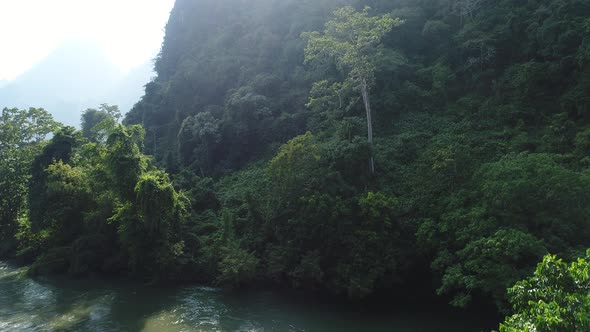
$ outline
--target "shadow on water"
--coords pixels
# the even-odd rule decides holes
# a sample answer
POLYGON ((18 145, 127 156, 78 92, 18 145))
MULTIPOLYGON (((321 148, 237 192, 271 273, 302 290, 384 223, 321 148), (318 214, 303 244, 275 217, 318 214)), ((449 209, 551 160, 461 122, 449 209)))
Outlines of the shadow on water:
POLYGON ((19 269, 0 263, 0 331, 140 331, 149 332, 236 331, 318 331, 327 332, 336 331, 397 332, 416 331, 488 331, 495 326, 484 318, 450 311, 423 310, 419 308, 397 306, 385 303, 375 307, 371 305, 353 305, 331 299, 319 298, 296 292, 254 291, 229 293, 212 288, 193 286, 163 287, 140 285, 128 282, 103 280, 55 278, 29 279, 19 269))

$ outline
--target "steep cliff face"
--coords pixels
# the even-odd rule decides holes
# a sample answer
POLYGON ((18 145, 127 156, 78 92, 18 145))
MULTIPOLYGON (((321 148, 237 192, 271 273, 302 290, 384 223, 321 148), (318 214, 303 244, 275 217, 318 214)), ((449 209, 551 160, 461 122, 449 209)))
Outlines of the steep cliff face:
MULTIPOLYGON (((350 4, 359 8, 369 5, 374 15, 387 13, 405 20, 404 25, 386 38, 385 55, 380 63, 375 92, 377 132, 391 131, 398 115, 418 111, 441 111, 460 98, 475 94, 488 98, 495 94, 501 99, 528 97, 526 108, 551 109, 580 108, 574 97, 583 87, 571 90, 578 82, 581 67, 588 55, 582 14, 588 10, 584 1, 519 3, 466 0, 429 0, 420 2, 371 0, 278 1, 274 0, 238 1, 178 0, 171 14, 161 52, 155 61, 156 79, 146 87, 146 94, 127 117, 126 123, 142 123, 148 132, 146 150, 170 170, 189 166, 209 176, 237 169, 266 153, 269 148, 309 129, 318 128, 307 123, 311 115, 305 107, 312 83, 321 79, 336 80, 340 78, 332 66, 312 67, 303 65, 304 40, 299 37, 302 31, 320 30, 335 8, 350 4), (191 155, 206 154, 207 162, 195 160, 191 155), (541 76, 543 72, 553 75, 550 81, 541 76), (209 113, 197 119, 188 119, 200 113, 209 113), (529 86, 519 86, 519 80, 525 80, 529 86), (207 124, 207 131, 198 129, 207 124)), ((356 116, 360 108, 355 104, 347 108, 346 116, 356 116)))
MULTIPOLYGON (((186 119, 201 113, 210 113, 212 123, 209 132, 211 138, 207 153, 211 164, 197 166, 208 174, 216 173, 215 169, 236 169, 265 152, 272 143, 283 142, 304 130, 305 105, 310 85, 309 75, 302 69, 304 42, 299 38, 300 32, 321 27, 323 21, 340 1, 330 0, 319 6, 310 1, 275 1, 271 0, 239 1, 178 0, 171 14, 162 50, 155 63, 157 78, 146 87, 146 95, 127 117, 127 123, 144 123, 148 133, 146 147, 159 161, 167 161, 169 168, 176 164, 190 166, 195 161, 178 153, 179 148, 189 155, 199 144, 186 142, 181 148, 177 138, 186 119)), ((201 141, 187 127, 185 140, 201 141)))

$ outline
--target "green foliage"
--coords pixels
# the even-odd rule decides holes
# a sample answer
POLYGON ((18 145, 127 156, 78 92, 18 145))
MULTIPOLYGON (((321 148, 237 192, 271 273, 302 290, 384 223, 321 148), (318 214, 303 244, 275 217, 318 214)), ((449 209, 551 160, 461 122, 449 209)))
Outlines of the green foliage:
MULTIPOLYGON (((176 191, 167 173, 148 166, 148 157, 141 153, 144 131, 140 126, 125 127, 117 124, 118 110, 115 106, 102 105, 100 110, 106 115, 106 119, 93 126, 89 140, 84 140, 81 132, 67 126, 56 131, 50 141, 41 146, 43 138, 46 134, 43 120, 39 120, 40 131, 26 141, 18 144, 28 144, 37 150, 37 155, 29 158, 31 166, 23 165, 30 175, 25 178, 29 182, 27 212, 14 215, 18 228, 12 236, 18 241, 17 257, 23 262, 33 262, 31 274, 69 273, 80 275, 104 272, 113 273, 128 272, 153 278, 173 278, 177 272, 174 267, 184 252, 184 242, 180 235, 181 224, 187 217, 189 201, 183 194, 176 191)), ((2 144, 17 144, 12 143, 7 136, 2 144)), ((93 111, 87 111, 89 124, 93 111)), ((22 112, 23 119, 27 120, 27 113, 22 112)))
POLYGON ((501 161, 484 165, 474 175, 477 186, 474 197, 470 199, 478 203, 464 206, 469 198, 459 196, 454 198, 438 224, 425 223, 419 231, 419 242, 431 242, 440 250, 433 264, 434 269, 444 271, 440 293, 457 292, 454 305, 465 306, 472 296, 468 295, 477 289, 493 296, 501 308, 505 289, 533 269, 529 261, 538 259, 548 250, 566 253, 583 246, 588 232, 587 221, 589 198, 587 177, 566 168, 561 164, 559 156, 543 154, 506 155, 501 161))
POLYGON ((553 255, 547 255, 537 267, 534 276, 519 282, 507 291, 515 314, 506 318, 505 322, 500 325, 500 332, 523 331, 561 331, 565 332, 574 331, 584 331, 590 329, 590 278, 589 274, 590 266, 590 250, 584 258, 579 258, 571 263, 567 264, 553 255))
POLYGON ((182 256, 195 274, 206 275, 209 281, 217 279, 223 259, 220 248, 232 242, 232 256, 248 253, 257 259, 255 278, 307 288, 320 288, 359 297, 399 287, 428 292, 433 277, 441 295, 450 296, 455 305, 463 306, 483 298, 505 307, 505 288, 530 273, 536 260, 549 251, 568 257, 579 251, 588 235, 588 116, 587 5, 582 1, 345 1, 254 0, 246 5, 214 2, 177 1, 156 66, 158 77, 146 87, 146 95, 126 118, 126 123, 142 123, 147 130, 145 151, 175 175, 175 186, 188 194, 191 216, 182 227, 187 250, 182 256), (380 177, 371 177, 365 162, 373 156, 380 177), (372 144, 362 137, 374 130, 377 138, 372 144), (374 129, 362 118, 375 115, 374 129), (371 106, 380 111, 372 115, 371 106))
POLYGON ((302 34, 302 38, 308 41, 305 51, 305 56, 307 63, 326 58, 333 59, 341 72, 348 73, 349 78, 358 86, 362 84, 373 85, 376 68, 375 57, 384 35, 391 31, 393 27, 402 24, 402 20, 393 18, 387 15, 376 17, 370 17, 368 7, 361 12, 356 12, 353 7, 347 6, 334 11, 334 19, 326 23, 324 33, 314 32, 302 34))
POLYGON ((361 223, 354 232, 351 239, 351 249, 346 264, 340 264, 339 269, 346 287, 348 295, 354 298, 370 295, 380 282, 384 282, 383 278, 388 275, 395 275, 400 259, 399 255, 400 245, 400 226, 396 224, 395 216, 398 206, 397 200, 380 192, 376 193, 370 192, 360 197, 358 204, 360 208, 360 217, 361 223))
POLYGON ((132 126, 127 128, 121 125, 109 136, 106 144, 108 149, 107 166, 112 177, 112 183, 117 192, 123 199, 130 200, 134 199, 134 192, 135 186, 141 175, 146 170, 147 166, 146 157, 141 154, 140 150, 145 134, 144 130, 139 126, 132 126))
POLYGON ((217 281, 219 284, 230 287, 237 287, 255 278, 256 274, 256 268, 259 260, 253 254, 241 249, 235 242, 231 242, 221 248, 221 259, 219 263, 219 274, 217 281))
POLYGON ((52 240, 59 244, 67 244, 74 240, 81 233, 83 226, 82 221, 84 212, 86 211, 90 203, 90 190, 86 175, 80 170, 60 161, 48 166, 45 172, 46 176, 45 200, 43 206, 43 227, 49 229, 54 235, 52 240))
POLYGON ((555 246, 559 246, 559 240, 571 241, 567 246, 555 248, 562 251, 574 243, 583 243, 588 230, 583 227, 587 224, 588 208, 590 201, 590 179, 575 171, 567 169, 563 164, 560 156, 541 154, 508 155, 498 162, 483 166, 480 175, 483 180, 481 186, 482 197, 490 214, 506 225, 526 225, 531 232, 539 235, 555 246))
POLYGON ((147 273, 155 277, 162 278, 170 277, 170 268, 175 264, 177 259, 183 252, 185 243, 179 238, 180 227, 186 212, 184 197, 176 192, 167 174, 160 170, 153 170, 140 175, 134 188, 135 197, 116 208, 115 214, 108 220, 117 224, 119 237, 123 249, 129 257, 129 268, 132 273, 147 273))
POLYGON ((33 265, 28 269, 28 274, 32 276, 45 275, 50 275, 59 274, 67 272, 69 267, 69 263, 68 259, 70 255, 71 248, 65 247, 58 247, 56 248, 52 248, 50 249, 39 257, 37 259, 33 265))
POLYGON ((14 252, 16 245, 14 238, 17 232, 18 224, 17 220, 24 214, 28 183, 30 178, 32 163, 35 156, 41 149, 46 136, 58 128, 58 124, 54 122, 50 114, 44 110, 32 108, 28 110, 8 109, 2 109, 0 120, 0 244, 0 257, 14 252))
POLYGON ((320 130, 332 130, 340 125, 342 134, 344 139, 352 140, 353 137, 360 134, 364 135, 366 132, 366 125, 361 118, 346 116, 356 110, 359 98, 353 95, 354 90, 350 81, 338 82, 331 84, 326 80, 314 83, 310 92, 309 102, 305 105, 311 112, 309 123, 309 128, 315 131, 320 130))
POLYGON ((179 153, 184 165, 196 167, 202 175, 210 172, 211 164, 211 155, 220 139, 220 121, 216 120, 210 112, 203 112, 191 117, 186 118, 183 122, 178 135, 179 145, 179 153))
MULTIPOLYGON (((491 301, 501 310, 507 308, 506 288, 534 271, 533 263, 550 251, 570 260, 586 248, 590 229, 590 126, 589 7, 586 0, 526 1, 287 0, 215 1, 177 0, 168 24, 162 50, 154 63, 158 76, 146 86, 146 94, 119 125, 117 108, 106 105, 83 113, 82 134, 71 127, 59 130, 42 110, 3 110, 0 126, 0 230, 2 250, 16 251, 22 261, 56 262, 55 269, 76 274, 115 273, 147 278, 191 280, 237 287, 256 281, 327 291, 359 298, 382 292, 400 298, 438 293, 460 307, 491 301), (378 177, 365 164, 374 158, 378 177)), ((570 313, 584 310, 567 303, 571 289, 556 295, 521 324, 536 324, 547 317, 536 329, 587 329, 572 325, 570 313)))
POLYGON ((88 109, 84 111, 81 117, 81 121, 82 135, 86 138, 93 142, 101 141, 102 142, 106 141, 107 137, 114 131, 121 116, 121 114, 117 106, 113 105, 103 104, 97 109, 88 109))
POLYGON ((176 4, 169 22, 162 50, 155 63, 157 78, 146 86, 147 93, 127 116, 125 122, 129 124, 143 124, 146 129, 146 152, 154 157, 156 161, 170 171, 189 166, 201 176, 217 176, 243 168, 250 162, 271 153, 273 148, 304 132, 307 115, 303 106, 311 86, 309 74, 302 69, 304 43, 300 39, 301 32, 319 28, 324 22, 325 15, 342 4, 343 0, 327 0, 319 4, 308 1, 293 0, 277 1, 261 0, 248 4, 221 3, 209 0, 199 2, 180 0, 176 4), (186 123, 181 132, 185 120, 192 122, 199 113, 210 113, 213 121, 195 121, 200 124, 208 123, 205 136, 196 134, 200 129, 193 130, 193 123, 186 123))
POLYGON ((182 208, 178 195, 175 191, 169 179, 167 174, 161 171, 149 172, 141 176, 135 188, 137 207, 146 227, 150 232, 159 233, 166 233, 168 229, 180 216, 182 208))
MULTIPOLYGON (((370 17, 368 12, 370 8, 366 6, 363 12, 356 12, 353 7, 347 6, 334 11, 334 19, 326 23, 324 33, 315 32, 305 32, 300 36, 308 42, 305 51, 305 62, 332 60, 340 72, 345 73, 347 79, 345 83, 332 85, 329 89, 325 89, 326 81, 314 85, 312 89, 312 97, 309 106, 317 106, 317 101, 313 96, 322 88, 328 92, 337 94, 339 98, 339 109, 343 103, 341 93, 344 87, 349 86, 361 92, 367 117, 369 145, 373 145, 372 113, 369 95, 369 91, 376 81, 375 73, 378 68, 377 64, 380 50, 382 46, 381 42, 385 35, 392 30, 394 26, 401 25, 403 21, 384 15, 380 17, 370 17)), ((371 174, 375 172, 374 162, 372 155, 369 162, 371 174)))
POLYGON ((318 145, 314 142, 314 138, 310 131, 305 134, 297 137, 281 147, 279 153, 270 161, 268 170, 271 178, 274 182, 280 192, 285 195, 295 194, 296 188, 301 188, 304 183, 309 180, 309 174, 316 170, 320 160, 319 149, 318 145))
MULTIPOLYGON (((53 173, 47 171, 50 165, 57 163, 66 164, 71 162, 75 150, 81 143, 81 135, 72 127, 65 127, 56 132, 48 144, 44 146, 42 152, 35 157, 32 165, 28 196, 29 216, 32 230, 36 232, 49 227, 53 224, 52 217, 47 214, 52 212, 51 203, 52 198, 48 188, 49 176, 53 173)), ((58 177, 69 171, 59 166, 53 169, 53 171, 60 174, 53 174, 58 177)), ((59 197, 54 201, 59 204, 59 197)), ((63 188, 67 190, 72 188, 63 188)))
POLYGON ((370 192, 365 197, 361 197, 359 201, 359 205, 361 209, 361 214, 366 222, 373 224, 377 227, 381 227, 378 223, 382 224, 382 227, 390 227, 392 226, 393 219, 395 211, 398 205, 397 199, 388 196, 380 192, 376 193, 370 192))

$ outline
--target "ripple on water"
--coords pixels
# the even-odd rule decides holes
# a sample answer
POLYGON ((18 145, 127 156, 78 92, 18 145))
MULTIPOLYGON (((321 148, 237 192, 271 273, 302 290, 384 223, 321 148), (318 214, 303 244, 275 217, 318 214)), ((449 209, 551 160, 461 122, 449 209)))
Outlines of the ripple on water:
POLYGON ((38 328, 34 322, 38 320, 37 316, 34 315, 32 316, 28 314, 20 313, 21 314, 5 315, 0 315, 0 332, 25 331, 42 331, 38 328))
POLYGON ((17 270, 9 268, 8 266, 0 266, 0 283, 8 283, 18 281, 23 279, 27 277, 26 276, 25 270, 21 269, 17 269, 17 270))
POLYGON ((204 331, 222 331, 221 321, 221 317, 227 314, 228 308, 218 298, 218 290, 213 288, 198 287, 189 288, 184 291, 177 297, 178 305, 175 309, 177 313, 182 320, 191 324, 204 331))
POLYGON ((29 303, 45 306, 54 304, 55 300, 54 292, 48 287, 40 284, 32 280, 29 279, 23 282, 22 295, 24 299, 24 302, 29 303))

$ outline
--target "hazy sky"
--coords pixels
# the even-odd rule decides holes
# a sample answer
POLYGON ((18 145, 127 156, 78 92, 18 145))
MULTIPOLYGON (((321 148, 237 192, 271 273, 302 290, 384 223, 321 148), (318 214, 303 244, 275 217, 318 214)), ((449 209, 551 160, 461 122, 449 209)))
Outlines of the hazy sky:
POLYGON ((157 53, 161 45, 164 28, 175 0, 0 0, 0 80, 13 79, 49 54, 54 49, 66 40, 81 40, 93 42, 103 49, 110 60, 124 70, 128 70, 149 60, 157 53))

